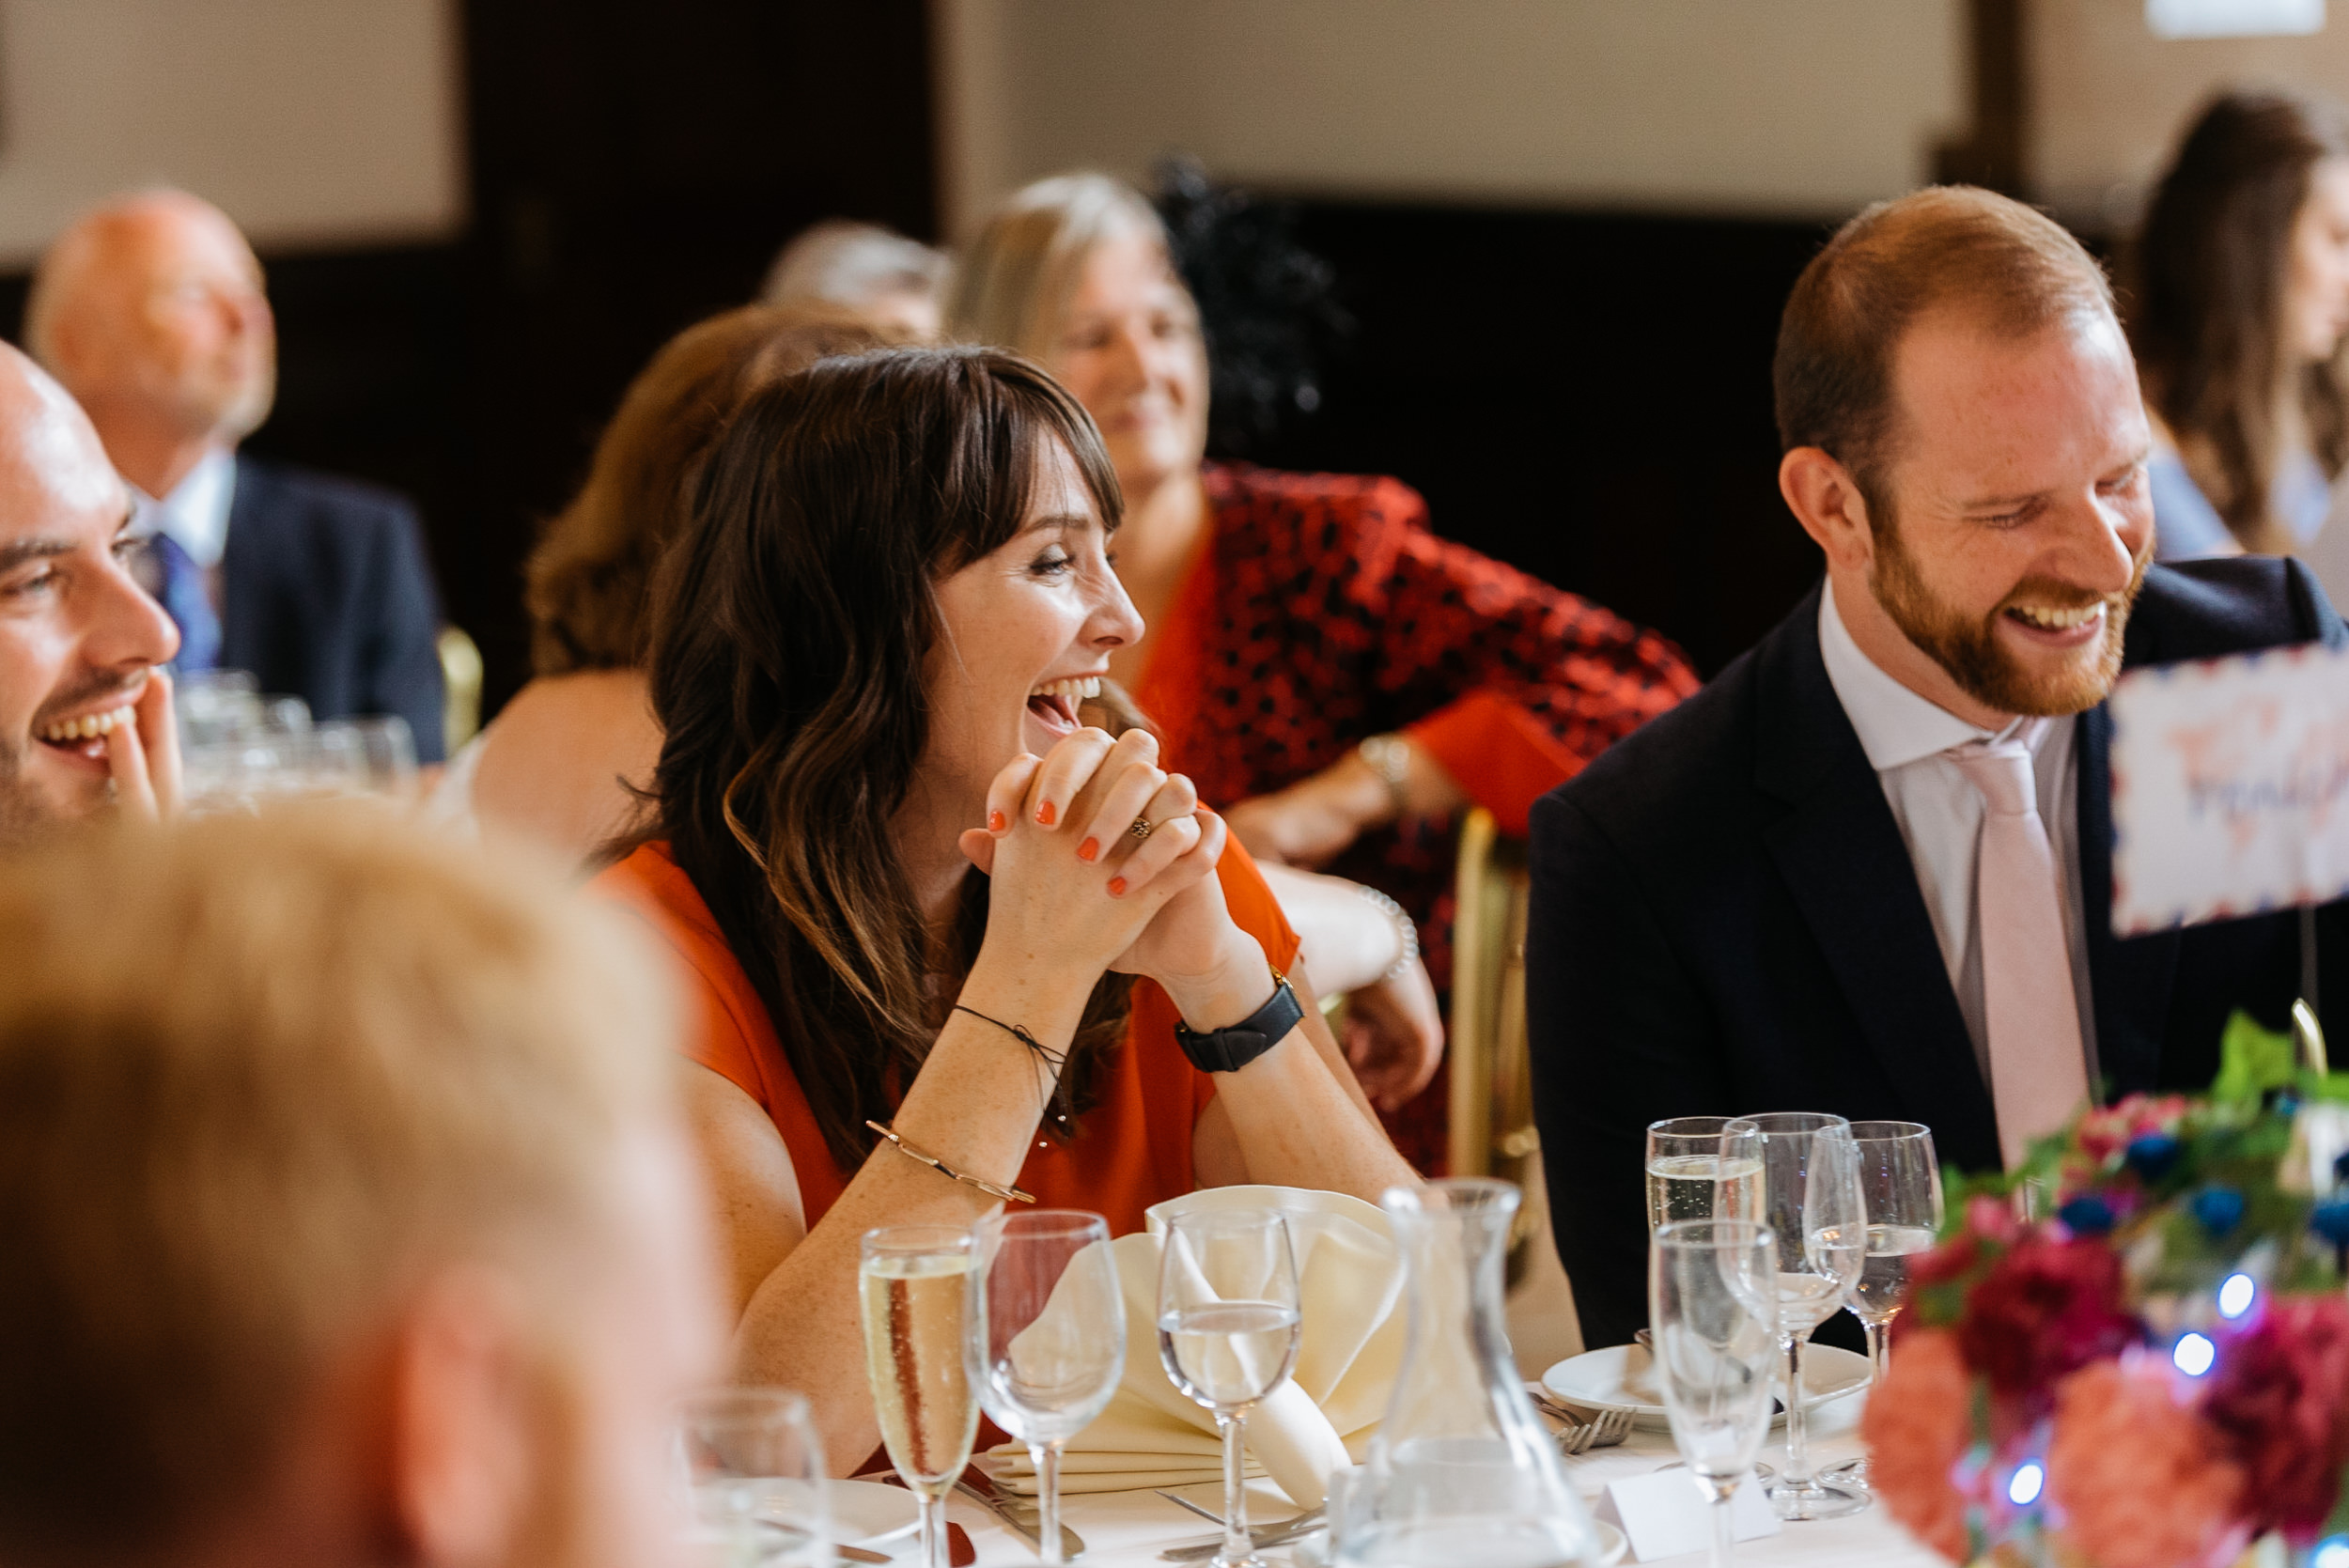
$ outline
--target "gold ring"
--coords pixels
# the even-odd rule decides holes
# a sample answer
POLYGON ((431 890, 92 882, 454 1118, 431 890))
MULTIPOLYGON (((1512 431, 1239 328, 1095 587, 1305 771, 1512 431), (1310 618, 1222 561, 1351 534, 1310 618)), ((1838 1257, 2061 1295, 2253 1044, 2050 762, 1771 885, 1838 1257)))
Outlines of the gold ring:
POLYGON ((1139 842, 1147 840, 1155 831, 1156 825, 1142 817, 1136 817, 1127 831, 1139 842))

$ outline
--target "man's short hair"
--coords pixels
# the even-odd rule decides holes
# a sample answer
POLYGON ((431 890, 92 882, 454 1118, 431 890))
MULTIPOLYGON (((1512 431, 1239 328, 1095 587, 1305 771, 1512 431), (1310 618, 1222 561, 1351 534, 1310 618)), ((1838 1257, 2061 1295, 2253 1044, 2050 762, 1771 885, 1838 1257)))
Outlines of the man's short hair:
POLYGON ((528 863, 418 838, 384 813, 349 807, 81 833, 0 865, 0 1560, 114 1560, 169 1548, 254 1502, 275 1475, 324 1371, 392 1323, 403 1295, 436 1266, 503 1267, 550 1304, 592 1273, 619 1221, 612 1153, 669 1108, 667 998, 626 934, 528 863))
POLYGON ((1850 470, 1880 527, 1883 475, 1896 432, 1892 363, 1901 335, 1921 317, 1941 307, 1963 310, 1999 336, 2022 337, 2068 317, 2114 314, 2112 292, 2103 269, 2069 232, 2036 210, 1986 190, 1954 185, 1930 188, 1869 208, 1844 225, 1802 272, 1784 308, 1773 365, 1776 411, 1782 450, 1815 445, 1850 470))

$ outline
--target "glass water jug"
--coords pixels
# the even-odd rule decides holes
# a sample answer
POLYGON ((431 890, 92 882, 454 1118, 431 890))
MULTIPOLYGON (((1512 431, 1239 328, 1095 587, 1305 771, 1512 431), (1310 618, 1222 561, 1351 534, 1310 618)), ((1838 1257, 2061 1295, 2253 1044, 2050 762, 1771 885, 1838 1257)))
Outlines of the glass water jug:
POLYGON ((1333 1554, 1340 1568, 1553 1568, 1599 1561, 1598 1536, 1590 1514, 1566 1478, 1554 1441, 1535 1413, 1515 1364, 1504 1321, 1504 1259, 1520 1193, 1505 1181, 1463 1178, 1430 1182, 1420 1189, 1392 1188, 1382 1197, 1404 1264, 1408 1304, 1407 1341, 1396 1386, 1357 1485, 1347 1499, 1333 1554))

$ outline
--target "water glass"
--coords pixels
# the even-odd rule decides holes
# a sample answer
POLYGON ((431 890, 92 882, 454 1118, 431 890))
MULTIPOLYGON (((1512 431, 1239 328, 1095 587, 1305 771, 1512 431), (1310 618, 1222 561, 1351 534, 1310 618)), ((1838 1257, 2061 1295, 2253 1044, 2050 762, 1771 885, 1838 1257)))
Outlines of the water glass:
MULTIPOLYGON (((1866 1223, 1867 1247, 1860 1274, 1844 1303, 1865 1327, 1870 1359, 1870 1391, 1880 1387, 1889 1364, 1889 1337, 1891 1322, 1907 1301, 1911 1260, 1934 1247, 1944 1214, 1939 1169, 1930 1128, 1913 1122, 1882 1121, 1851 1123, 1866 1223)), ((1869 1475, 1865 1457, 1832 1467, 1828 1473, 1865 1484, 1869 1475)))
POLYGON ((1288 1226, 1276 1209, 1207 1210, 1176 1217, 1163 1238, 1158 1305, 1159 1346, 1162 1364, 1179 1392, 1214 1413, 1223 1447, 1225 1540, 1213 1560, 1217 1568, 1265 1568, 1248 1534, 1243 1469, 1244 1423, 1249 1410, 1286 1381, 1294 1365, 1300 1334, 1299 1286, 1288 1226))
POLYGON ((984 1410, 1004 1432, 1027 1444, 1037 1473, 1040 1556, 1047 1565, 1063 1562, 1059 1511, 1059 1464, 1063 1446, 1099 1414, 1114 1394, 1123 1373, 1126 1346, 1124 1307, 1106 1221, 1098 1215, 1065 1209, 998 1213, 976 1226, 970 1280, 970 1374, 984 1410))
POLYGON ((680 1455, 692 1499, 692 1536, 705 1562, 778 1568, 791 1565, 822 1568, 832 1560, 827 1470, 806 1401, 796 1392, 771 1388, 733 1388, 693 1395, 686 1401, 680 1423, 680 1455))
POLYGON ((1647 1127, 1645 1165, 1650 1233, 1671 1221, 1718 1218, 1760 1220, 1762 1205, 1760 1131, 1746 1119, 1717 1116, 1688 1116, 1657 1121, 1647 1127))
POLYGON ((1828 1113, 1786 1112, 1748 1117, 1761 1131, 1764 1154, 1764 1219, 1777 1238, 1778 1344, 1784 1358, 1787 1416, 1786 1467, 1765 1490, 1781 1517, 1797 1520, 1840 1517, 1870 1506, 1865 1488, 1816 1476, 1808 1462, 1803 1353, 1812 1329, 1841 1309, 1860 1273, 1865 1250, 1865 1215, 1859 1179, 1857 1153, 1846 1119, 1828 1113))
POLYGON ((1772 1372, 1778 1350, 1778 1237, 1769 1228, 1740 1219, 1674 1221, 1657 1228, 1651 1244, 1649 1293, 1655 1367, 1678 1452, 1711 1501, 1713 1568, 1729 1568, 1734 1549, 1732 1498, 1749 1473, 1770 1424, 1772 1372))
POLYGON ((868 1377, 885 1446, 898 1475, 921 1501, 921 1545, 924 1568, 949 1568, 944 1498, 969 1462, 980 1411, 964 1350, 972 1314, 967 1281, 973 1262, 972 1232, 942 1226, 903 1226, 870 1230, 861 1238, 859 1283, 868 1377))

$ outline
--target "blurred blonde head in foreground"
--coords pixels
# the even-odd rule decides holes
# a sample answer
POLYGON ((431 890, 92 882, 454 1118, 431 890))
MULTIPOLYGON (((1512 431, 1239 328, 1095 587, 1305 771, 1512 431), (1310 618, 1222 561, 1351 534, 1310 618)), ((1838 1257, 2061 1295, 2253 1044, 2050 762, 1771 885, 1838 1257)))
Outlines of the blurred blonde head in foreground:
POLYGON ((701 1206, 669 1104, 667 998, 633 945, 599 910, 569 905, 536 867, 420 840, 379 812, 348 807, 78 834, 0 867, 0 1563, 656 1563, 675 1550, 663 1449, 676 1395, 712 1372, 717 1352, 701 1206))

